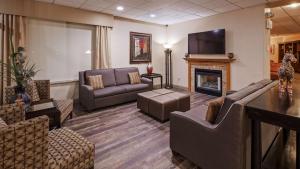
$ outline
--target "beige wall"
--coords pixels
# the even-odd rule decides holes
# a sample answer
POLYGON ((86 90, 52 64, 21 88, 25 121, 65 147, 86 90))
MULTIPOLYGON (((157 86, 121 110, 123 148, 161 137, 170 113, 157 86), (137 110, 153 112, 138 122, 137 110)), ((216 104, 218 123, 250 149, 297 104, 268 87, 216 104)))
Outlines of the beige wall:
POLYGON ((8 14, 22 15, 34 18, 44 19, 57 21, 70 22, 93 25, 112 26, 113 24, 113 16, 111 15, 88 11, 74 8, 62 6, 30 0, 0 0, 0 12, 8 14))
MULTIPOLYGON (((174 77, 173 77, 175 85, 183 86, 187 87, 188 83, 188 67, 186 62, 182 59, 187 52, 188 46, 188 41, 187 37, 188 33, 201 32, 215 29, 226 28, 226 53, 233 52, 237 60, 232 63, 231 78, 231 89, 239 89, 252 82, 260 80, 264 78, 269 78, 269 72, 267 67, 269 60, 266 54, 267 46, 267 37, 268 33, 265 28, 264 6, 256 6, 258 7, 249 8, 232 12, 209 17, 169 26, 168 32, 169 36, 169 41, 174 44, 173 47, 173 57, 174 77)), ((226 57, 224 54, 219 57, 226 57)))
MULTIPOLYGON (((166 30, 164 26, 153 25, 144 23, 138 23, 126 20, 118 19, 114 19, 114 27, 112 31, 112 42, 111 46, 112 52, 111 50, 112 67, 116 68, 117 67, 128 67, 133 66, 139 68, 140 73, 145 73, 147 64, 129 64, 129 41, 130 35, 129 37, 130 32, 134 32, 147 33, 152 34, 152 61, 154 72, 164 74, 164 51, 163 44, 166 40, 166 30)), ((156 79, 155 84, 159 83, 156 79)))
POLYGON ((271 36, 271 46, 273 49, 273 53, 270 53, 270 59, 277 63, 279 62, 278 58, 279 48, 278 50, 279 45, 278 44, 286 42, 300 40, 300 34, 295 34, 293 35, 289 35, 275 36, 271 36))

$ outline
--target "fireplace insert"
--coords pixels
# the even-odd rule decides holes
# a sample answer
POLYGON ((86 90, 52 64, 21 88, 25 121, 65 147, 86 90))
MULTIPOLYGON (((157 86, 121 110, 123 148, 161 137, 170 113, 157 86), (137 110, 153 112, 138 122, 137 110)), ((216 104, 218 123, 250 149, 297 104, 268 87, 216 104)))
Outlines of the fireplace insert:
POLYGON ((221 70, 217 70, 201 69, 196 68, 195 71, 195 90, 196 92, 203 93, 216 96, 222 96, 222 72, 221 70))

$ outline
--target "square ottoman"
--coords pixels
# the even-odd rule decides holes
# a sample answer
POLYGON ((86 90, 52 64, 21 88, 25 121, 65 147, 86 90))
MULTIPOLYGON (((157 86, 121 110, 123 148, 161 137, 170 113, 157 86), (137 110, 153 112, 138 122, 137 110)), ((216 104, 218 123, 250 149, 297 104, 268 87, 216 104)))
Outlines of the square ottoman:
POLYGON ((177 103, 177 107, 178 107, 177 111, 185 112, 186 111, 190 110, 190 95, 188 94, 176 92, 174 92, 166 94, 166 96, 176 99, 177 103))
POLYGON ((171 97, 169 97, 165 95, 161 95, 149 99, 149 109, 148 114, 156 118, 162 122, 168 121, 170 113, 177 110, 177 100, 171 97))
POLYGON ((161 94, 151 91, 147 91, 149 92, 138 93, 137 98, 137 108, 141 109, 143 112, 148 113, 149 111, 148 106, 149 108, 149 102, 150 98, 151 98, 161 95, 161 94))

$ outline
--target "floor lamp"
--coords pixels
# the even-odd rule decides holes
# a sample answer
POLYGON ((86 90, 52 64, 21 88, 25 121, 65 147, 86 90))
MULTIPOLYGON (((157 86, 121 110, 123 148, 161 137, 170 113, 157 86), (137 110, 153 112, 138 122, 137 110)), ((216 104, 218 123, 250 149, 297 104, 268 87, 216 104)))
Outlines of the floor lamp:
POLYGON ((173 88, 172 72, 172 50, 171 50, 169 45, 165 45, 166 50, 165 51, 165 67, 166 69, 165 74, 166 72, 166 77, 165 88, 169 89, 173 88))

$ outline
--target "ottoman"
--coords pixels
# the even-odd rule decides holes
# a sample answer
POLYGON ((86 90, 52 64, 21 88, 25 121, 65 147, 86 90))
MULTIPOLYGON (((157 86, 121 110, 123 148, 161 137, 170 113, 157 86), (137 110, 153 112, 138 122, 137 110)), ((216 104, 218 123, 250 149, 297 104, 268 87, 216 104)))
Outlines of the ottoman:
POLYGON ((161 95, 149 99, 149 109, 148 114, 156 118, 162 122, 164 122, 169 119, 169 116, 171 112, 178 110, 177 104, 177 100, 171 97, 169 97, 165 95, 161 95))
POLYGON ((148 103, 150 99, 151 98, 161 95, 161 94, 151 91, 147 91, 149 92, 138 93, 137 98, 137 108, 141 109, 143 112, 148 113, 149 111, 148 106, 149 108, 149 103, 148 103))
POLYGON ((178 107, 177 111, 185 112, 186 111, 190 110, 190 96, 187 94, 177 92, 174 92, 166 94, 166 96, 176 99, 177 103, 177 109, 178 107))

